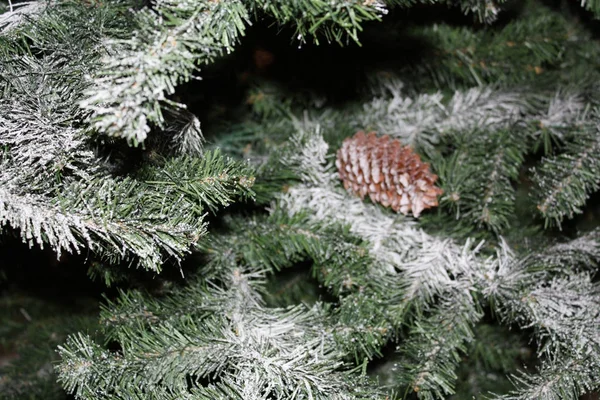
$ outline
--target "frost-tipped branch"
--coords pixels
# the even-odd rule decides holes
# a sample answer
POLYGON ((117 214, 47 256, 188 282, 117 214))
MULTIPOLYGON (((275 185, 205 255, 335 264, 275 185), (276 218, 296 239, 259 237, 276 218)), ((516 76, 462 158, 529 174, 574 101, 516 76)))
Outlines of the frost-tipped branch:
POLYGON ((304 214, 288 215, 276 210, 267 218, 258 218, 250 220, 237 219, 229 222, 228 227, 233 233, 225 235, 213 235, 199 246, 207 252, 208 260, 206 271, 218 271, 219 266, 232 264, 239 260, 243 260, 254 268, 272 271, 291 266, 296 262, 309 258, 313 263, 312 272, 319 282, 333 294, 340 297, 340 306, 332 310, 333 321, 330 329, 339 347, 344 349, 344 353, 352 354, 357 363, 378 354, 382 345, 394 334, 394 325, 387 305, 396 303, 400 286, 395 275, 368 268, 374 261, 369 255, 364 243, 351 235, 345 227, 327 223, 316 223, 304 214))
POLYGON ((568 136, 572 133, 573 129, 579 127, 588 117, 590 105, 594 104, 593 99, 589 99, 587 95, 595 91, 592 86, 589 91, 585 90, 583 91, 560 89, 556 92, 555 96, 551 99, 546 112, 541 113, 538 122, 533 124, 532 126, 538 125, 533 131, 536 142, 536 147, 542 144, 545 154, 550 154, 557 144, 563 143, 568 136))
MULTIPOLYGON (((198 314, 175 316, 148 327, 135 324, 120 327, 121 332, 118 336, 122 350, 121 354, 108 352, 81 335, 72 337, 68 343, 59 349, 64 361, 58 368, 63 385, 79 399, 119 398, 120 393, 151 391, 178 393, 189 390, 190 394, 201 396, 212 391, 222 390, 223 383, 233 382, 229 390, 237 393, 233 398, 255 399, 271 396, 282 398, 349 399, 379 399, 378 390, 367 391, 363 383, 356 385, 340 361, 340 355, 323 324, 326 318, 319 306, 308 309, 300 306, 288 309, 264 309, 254 288, 262 273, 234 268, 222 273, 224 289, 211 282, 200 288, 188 302, 196 302, 198 314), (203 387, 202 379, 211 380, 216 374, 223 379, 214 386, 203 387)), ((139 316, 128 316, 116 309, 114 313, 134 322, 139 316)), ((116 306, 127 305, 128 301, 116 306)))
POLYGON ((559 219, 578 210, 589 194, 598 187, 595 178, 597 147, 597 115, 588 110, 596 104, 591 90, 584 88, 565 88, 527 93, 522 90, 500 90, 488 88, 474 88, 458 92, 446 99, 441 93, 413 95, 403 93, 403 83, 393 77, 381 79, 375 93, 377 97, 364 105, 365 113, 357 115, 355 125, 357 129, 377 129, 380 134, 388 134, 432 156, 432 167, 440 177, 440 182, 445 192, 440 201, 442 207, 448 207, 457 217, 498 232, 508 226, 510 217, 514 214, 515 192, 513 187, 526 154, 542 142, 549 153, 559 142, 570 140, 563 154, 549 158, 537 169, 535 197, 540 209, 548 219, 559 219), (450 146, 456 149, 453 155, 438 155, 435 150, 450 146))
POLYGON ((520 327, 533 328, 539 345, 539 355, 543 361, 538 374, 525 374, 515 378, 518 388, 513 394, 500 398, 512 400, 534 398, 553 400, 574 398, 597 387, 600 378, 598 364, 600 357, 600 289, 597 284, 592 282, 589 273, 577 273, 579 261, 598 261, 594 249, 599 245, 590 246, 589 241, 593 239, 588 235, 569 243, 550 247, 547 253, 543 250, 532 260, 516 260, 499 269, 493 280, 496 288, 492 297, 497 312, 506 322, 516 322, 520 327), (569 253, 582 246, 586 247, 582 258, 578 257, 554 272, 555 267, 554 263, 560 260, 569 261, 569 253), (540 268, 545 260, 550 264, 547 268, 540 268))
POLYGON ((415 95, 404 89, 405 84, 396 77, 381 79, 376 89, 374 99, 364 105, 364 111, 357 119, 357 123, 363 127, 373 127, 381 134, 386 134, 398 138, 405 144, 421 149, 429 150, 445 135, 452 132, 466 132, 476 130, 493 130, 505 128, 526 117, 532 118, 541 100, 521 90, 500 90, 487 87, 480 87, 456 92, 449 98, 445 98, 441 92, 415 95))
POLYGON ((64 82, 47 78, 58 74, 71 75, 76 79, 82 73, 78 67, 66 67, 62 61, 50 59, 39 60, 34 57, 25 56, 11 62, 7 62, 0 73, 0 81, 9 82, 12 89, 0 102, 0 145, 7 150, 8 161, 1 179, 4 183, 22 187, 26 185, 29 190, 48 190, 62 180, 64 176, 74 175, 87 179, 100 169, 102 162, 97 158, 82 131, 76 124, 75 119, 83 116, 75 104, 82 86, 78 83, 69 89, 64 90, 64 82), (36 93, 36 100, 28 99, 28 93, 33 89, 36 93), (64 92, 61 99, 55 94, 60 91, 64 92), (30 72, 23 74, 23 70, 30 72))
POLYGON ((92 74, 92 85, 86 93, 86 99, 80 103, 82 107, 92 112, 92 127, 103 133, 124 138, 134 145, 143 143, 153 124, 162 128, 165 123, 162 108, 186 108, 166 98, 173 93, 177 85, 191 79, 199 64, 206 64, 223 53, 232 51, 239 35, 243 33, 247 15, 246 9, 240 1, 218 1, 182 2, 159 0, 152 11, 147 9, 137 12, 138 28, 130 39, 107 41, 108 54, 103 58, 101 68, 92 74))
POLYGON ((547 400, 576 398, 585 393, 597 388, 600 381, 599 367, 600 351, 600 291, 597 285, 592 284, 586 274, 569 278, 555 279, 546 288, 540 285, 532 290, 521 292, 519 296, 504 303, 506 308, 504 312, 507 319, 515 320, 522 326, 535 328, 541 348, 540 353, 545 356, 542 366, 536 375, 521 375, 514 378, 519 389, 512 394, 499 398, 516 400, 533 398, 547 400))
POLYGON ((7 150, 10 172, 1 177, 3 181, 30 191, 50 191, 57 184, 71 177, 88 179, 108 164, 96 155, 94 146, 85 135, 82 123, 87 114, 77 106, 87 85, 83 78, 84 74, 98 60, 95 48, 99 39, 91 31, 98 35, 114 33, 120 29, 113 25, 126 24, 118 15, 123 7, 117 4, 97 10, 71 4, 51 7, 41 15, 39 19, 25 24, 22 28, 2 38, 0 61, 0 90, 2 94, 0 102, 0 146, 7 150))
POLYGON ((399 349, 402 356, 399 363, 399 371, 398 382, 409 391, 416 392, 419 398, 429 400, 440 399, 454 393, 454 383, 457 377, 455 371, 461 359, 461 354, 466 353, 466 344, 474 339, 473 327, 483 315, 468 289, 464 288, 445 293, 441 304, 438 304, 430 316, 425 316, 416 319, 407 339, 403 341, 399 349))
POLYGON ((575 272, 589 271, 591 273, 595 273, 600 263, 600 230, 596 229, 568 242, 561 242, 551 245, 542 252, 535 254, 527 260, 527 271, 545 274, 569 275, 575 272))
POLYGON ((565 217, 572 218, 574 214, 581 213, 581 208, 585 203, 590 194, 600 188, 600 139, 598 122, 587 122, 560 154, 544 159, 540 166, 534 170, 535 190, 533 196, 539 211, 545 219, 547 225, 560 225, 565 217))
POLYGON ((140 174, 139 180, 128 179, 96 178, 88 183, 73 183, 60 188, 52 197, 30 194, 21 194, 5 189, 0 197, 0 228, 8 226, 19 231, 24 241, 41 246, 47 244, 59 255, 63 251, 80 253, 86 247, 115 263, 126 260, 150 270, 160 271, 165 260, 170 257, 179 262, 207 231, 203 219, 205 206, 214 211, 219 207, 227 206, 237 199, 252 196, 252 187, 253 178, 247 165, 223 157, 219 151, 206 152, 204 159, 185 157, 169 159, 162 167, 149 168, 140 174))
MULTIPOLYGON (((497 270, 504 268, 512 261, 512 254, 504 244, 497 251, 495 257, 484 258, 477 254, 478 248, 472 249, 465 247, 463 251, 460 272, 454 275, 454 280, 445 292, 439 294, 439 301, 432 303, 411 322, 411 328, 407 338, 399 347, 400 357, 398 383, 406 388, 406 392, 415 391, 420 399, 441 399, 455 393, 456 370, 468 345, 474 338, 473 328, 483 316, 482 305, 482 295, 486 296, 495 289, 491 283, 497 270)), ((452 264, 458 261, 449 259, 447 263, 452 264)))
POLYGON ((562 354, 575 355, 597 350, 600 346, 600 288, 592 282, 586 273, 563 278, 555 278, 547 282, 535 284, 535 275, 524 275, 522 280, 529 280, 528 285, 521 283, 513 282, 513 293, 498 298, 502 313, 506 318, 519 323, 522 327, 533 327, 539 340, 543 345, 539 353, 549 356, 555 357, 562 354))
POLYGON ((52 3, 49 1, 28 1, 14 4, 10 4, 7 11, 1 14, 0 15, 0 33, 5 34, 21 25, 26 19, 34 17, 43 12, 43 10, 52 3))
POLYGON ((23 240, 30 245, 49 245, 59 256, 63 251, 81 253, 86 248, 115 263, 126 261, 149 270, 160 271, 165 258, 170 257, 179 262, 192 246, 206 231, 200 210, 182 196, 172 197, 167 201, 158 193, 150 191, 144 185, 134 181, 103 179, 86 185, 80 184, 70 185, 54 199, 32 194, 15 194, 2 189, 0 197, 0 225, 4 230, 8 227, 18 230, 23 240))
POLYGON ((507 395, 494 397, 499 400, 527 400, 531 399, 548 400, 564 400, 575 399, 598 388, 598 383, 600 379, 598 372, 600 369, 599 354, 598 351, 575 358, 560 359, 544 364, 536 375, 521 374, 513 377, 513 381, 520 388, 507 395))
MULTIPOLYGON (((363 111, 354 117, 357 128, 375 129, 381 134, 388 134, 415 148, 429 151, 449 135, 470 135, 477 130, 482 137, 488 135, 495 136, 498 130, 522 131, 540 141, 542 135, 545 141, 561 141, 584 122, 594 118, 587 110, 596 103, 593 97, 594 87, 553 87, 546 90, 528 90, 521 88, 498 88, 489 86, 477 87, 456 91, 450 96, 445 96, 440 92, 421 94, 409 89, 398 76, 386 76, 378 78, 372 90, 373 99, 363 105, 363 111)), ((545 143, 548 152, 552 147, 552 143, 545 143)))

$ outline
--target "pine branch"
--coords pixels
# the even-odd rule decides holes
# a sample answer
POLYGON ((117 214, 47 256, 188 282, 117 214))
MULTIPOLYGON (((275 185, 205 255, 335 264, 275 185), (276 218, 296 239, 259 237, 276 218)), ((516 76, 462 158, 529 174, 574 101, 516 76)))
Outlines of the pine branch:
POLYGON ((166 191, 164 195, 169 196, 177 193, 185 196, 200 207, 206 206, 214 213, 220 207, 226 207, 238 199, 250 198, 254 195, 252 188, 255 179, 252 175, 253 171, 247 164, 235 161, 222 155, 219 150, 204 152, 203 157, 180 157, 172 158, 159 168, 152 168, 139 174, 142 179, 153 188, 158 191, 162 189, 166 191))
POLYGON ((350 355, 357 364, 365 359, 370 360, 383 356, 381 349, 395 337, 399 322, 389 310, 389 304, 393 302, 392 296, 395 292, 395 286, 393 280, 388 277, 381 277, 376 285, 362 287, 357 291, 340 298, 339 307, 333 311, 333 322, 331 330, 339 348, 344 349, 345 353, 350 355), (382 291, 387 288, 388 292, 382 291))
POLYGON ((253 179, 247 165, 223 158, 218 151, 206 152, 204 158, 172 158, 161 167, 148 169, 140 173, 141 180, 100 178, 87 183, 74 183, 63 188, 52 198, 30 194, 16 194, 4 190, 2 200, 0 227, 8 225, 19 230, 24 241, 42 246, 46 243, 60 255, 61 251, 80 252, 85 246, 114 263, 135 258, 139 265, 146 269, 160 271, 164 258, 162 252, 180 262, 182 258, 206 231, 203 220, 203 208, 207 207, 214 212, 218 207, 226 206, 240 197, 251 197, 253 179))
POLYGON ((108 40, 104 45, 109 49, 100 69, 92 74, 92 86, 85 93, 86 99, 80 103, 83 108, 92 112, 91 126, 104 134, 126 138, 132 145, 138 145, 145 140, 152 124, 164 128, 163 108, 185 108, 185 106, 168 99, 167 96, 173 93, 177 84, 190 80, 198 65, 210 62, 216 57, 233 49, 239 35, 243 33, 247 17, 246 10, 240 1, 187 3, 160 0, 152 11, 145 9, 137 13, 137 28, 132 37, 122 40, 108 40))
POLYGON ((47 243, 59 256, 63 251, 79 253, 87 248, 115 264, 125 260, 149 270, 160 271, 166 255, 180 261, 190 248, 207 231, 199 209, 181 196, 171 197, 170 201, 139 183, 131 180, 119 180, 103 179, 85 184, 71 184, 53 200, 44 196, 29 194, 20 195, 3 190, 0 199, 0 226, 18 229, 23 240, 31 246, 35 244, 43 247, 47 243))
POLYGON ((474 336, 472 328, 483 315, 469 292, 462 288, 452 292, 445 293, 441 304, 437 306, 432 315, 418 318, 412 323, 412 327, 408 337, 399 348, 401 355, 398 382, 409 390, 417 393, 419 399, 442 399, 454 393, 454 387, 457 376, 455 371, 461 359, 461 353, 465 353, 467 349, 465 343, 473 340, 474 336))
POLYGON ((351 354, 356 362, 361 362, 365 357, 370 359, 379 354, 380 347, 393 335, 394 326, 387 309, 381 307, 382 304, 394 304, 396 292, 390 289, 399 285, 390 274, 371 273, 368 266, 374 262, 369 256, 363 243, 353 236, 342 226, 314 223, 307 215, 297 214, 290 216, 275 209, 267 219, 242 219, 231 221, 228 228, 237 234, 213 235, 200 246, 209 253, 205 274, 218 270, 219 266, 231 264, 240 258, 256 269, 266 268, 270 271, 275 271, 307 258, 313 261, 312 273, 324 287, 340 299, 339 307, 331 310, 333 321, 331 331, 339 348, 344 349, 344 353, 351 354), (378 299, 375 305, 374 298, 378 299))
MULTIPOLYGON (((552 399, 562 399, 575 398, 582 394, 595 388, 600 380, 597 363, 600 355, 600 314, 600 287, 591 281, 589 274, 574 272, 568 275, 552 277, 552 268, 541 269, 537 266, 539 261, 544 259, 544 251, 540 251, 540 255, 531 263, 535 267, 531 270, 527 261, 516 261, 499 270, 496 276, 497 281, 492 303, 505 321, 514 322, 525 328, 534 328, 539 345, 539 356, 543 358, 542 367, 537 375, 529 374, 514 378, 520 388, 511 395, 500 397, 506 399, 525 399, 529 398, 552 399)), ((557 260, 551 254, 562 253, 555 248, 548 257, 551 263, 557 260)), ((576 247, 582 242, 576 241, 572 244, 576 247)))
POLYGON ((500 90, 487 87, 457 91, 448 99, 440 92, 429 94, 412 94, 410 90, 404 89, 405 84, 395 76, 380 79, 374 91, 375 98, 364 105, 364 113, 358 114, 357 125, 361 127, 373 127, 379 132, 398 138, 405 144, 416 148, 430 151, 442 138, 450 133, 463 131, 500 129, 512 125, 519 119, 533 116, 539 102, 534 96, 521 90, 500 90))
POLYGON ((599 308, 600 300, 599 289, 597 285, 592 284, 588 275, 582 274, 564 278, 556 278, 533 287, 521 290, 502 302, 506 309, 502 314, 508 315, 522 326, 535 328, 540 342, 545 342, 540 352, 548 356, 556 356, 563 353, 570 354, 582 354, 600 345, 598 334, 600 330, 599 308))
POLYGON ((556 11, 546 8, 535 2, 527 2, 521 17, 513 19, 497 30, 479 30, 442 24, 419 26, 411 30, 412 34, 435 45, 433 56, 407 69, 407 75, 416 74, 414 78, 406 78, 407 82, 418 82, 420 86, 426 81, 441 89, 490 84, 500 85, 539 81, 554 85, 559 81, 575 82, 572 76, 591 77, 585 54, 594 45, 588 40, 588 33, 556 11), (570 76, 566 76, 561 71, 565 71, 570 76))
POLYGON ((272 16, 281 24, 293 23, 296 29, 295 36, 300 43, 305 43, 307 37, 311 37, 319 45, 319 36, 323 36, 329 43, 334 41, 343 45, 347 36, 355 42, 359 43, 358 33, 362 30, 362 24, 368 21, 379 20, 387 11, 383 2, 379 0, 371 0, 367 1, 357 0, 311 1, 304 0, 294 1, 277 0, 273 1, 267 0, 253 0, 255 12, 262 11, 272 16))
POLYGON ((596 229, 568 242, 559 242, 545 249, 544 252, 534 254, 527 262, 528 271, 533 273, 540 271, 546 274, 569 275, 575 272, 582 272, 587 271, 595 275, 600 264, 600 230, 596 229))
POLYGON ((524 160, 524 155, 527 149, 527 137, 524 141, 513 129, 496 131, 492 133, 475 132, 464 134, 451 141, 459 148, 452 156, 435 163, 439 170, 440 178, 440 184, 445 193, 440 202, 442 206, 448 206, 456 215, 456 219, 462 218, 477 226, 482 227, 498 232, 509 226, 509 218, 515 213, 515 191, 512 185, 517 179, 520 167, 524 160))
POLYGON ((598 352, 581 356, 576 358, 557 360, 550 363, 545 363, 541 368, 538 375, 529 375, 523 374, 512 378, 520 388, 508 395, 495 397, 496 399, 509 400, 526 400, 530 399, 551 400, 565 400, 578 398, 583 394, 591 392, 598 388, 599 376, 598 371, 600 368, 598 361, 598 352))
POLYGON ((572 218, 574 214, 581 213, 581 209, 590 194, 600 188, 600 182, 598 178, 600 174, 600 140, 597 123, 584 125, 577 135, 573 137, 573 141, 567 144, 563 152, 550 158, 545 158, 539 167, 535 169, 533 178, 536 186, 533 195, 538 209, 545 220, 546 225, 556 225, 560 226, 562 221, 565 217, 572 218))
POLYGON ((95 146, 85 134, 81 123, 87 114, 77 106, 87 85, 82 78, 97 60, 98 35, 115 35, 126 25, 126 18, 120 17, 124 5, 112 2, 110 6, 94 8, 72 3, 60 3, 50 7, 34 20, 23 24, 21 28, 2 37, 0 48, 0 61, 3 67, 0 71, 0 91, 2 95, 0 102, 0 146, 7 150, 10 173, 5 174, 1 179, 15 187, 27 187, 32 191, 51 191, 56 184, 71 178, 88 180, 100 171, 106 173, 110 165, 95 154, 95 146))
POLYGON ((47 6, 51 4, 50 2, 42 1, 30 1, 28 2, 22 2, 14 4, 10 4, 7 11, 1 14, 0 15, 0 34, 5 34, 19 27, 25 20, 32 18, 42 13, 47 6))
MULTIPOLYGON (((477 308, 481 300, 489 301, 495 307, 504 299, 517 293, 516 283, 525 291, 552 285, 552 275, 561 269, 566 276, 593 268, 592 260, 595 256, 594 234, 574 242, 554 246, 533 259, 523 273, 514 268, 515 258, 504 243, 495 256, 484 258, 478 252, 479 248, 468 245, 461 247, 449 241, 439 241, 417 229, 408 221, 376 206, 366 204, 347 195, 340 187, 328 157, 327 145, 319 134, 335 125, 336 114, 325 114, 323 125, 311 119, 311 114, 306 113, 303 121, 295 120, 292 127, 299 132, 291 138, 293 150, 280 156, 287 167, 295 171, 301 182, 290 187, 276 202, 276 207, 292 216, 307 215, 309 226, 346 225, 350 234, 363 240, 367 246, 371 261, 363 273, 386 283, 362 285, 360 294, 349 291, 340 303, 339 337, 350 343, 354 339, 359 345, 350 344, 347 351, 358 348, 354 355, 370 357, 377 354, 377 346, 394 335, 393 331, 403 323, 412 325, 416 321, 414 316, 427 311, 438 312, 435 299, 444 299, 447 292, 459 287, 459 281, 481 299, 474 304, 477 308), (380 307, 370 318, 365 318, 370 308, 364 304, 370 296, 380 307), (355 319, 369 329, 352 329, 350 321, 355 319), (568 266, 570 251, 575 254, 579 248, 582 252, 572 258, 572 266, 568 266), (542 260, 544 255, 552 259, 553 266, 542 260), (415 314, 406 314, 410 309, 415 314)), ((559 134, 567 132, 580 122, 587 106, 585 96, 573 95, 572 91, 559 91, 557 95, 527 96, 525 101, 517 96, 521 110, 508 119, 499 113, 498 125, 474 134, 464 133, 456 137, 468 143, 473 138, 482 142, 482 154, 493 150, 501 154, 508 149, 508 154, 491 167, 503 170, 503 175, 516 177, 516 168, 522 163, 523 147, 518 147, 515 155, 511 153, 515 141, 523 145, 523 138, 530 137, 533 124, 548 116, 549 110, 558 105, 564 120, 557 119, 550 121, 550 126, 559 134), (507 130, 516 123, 517 130, 507 130), (490 139, 503 139, 497 143, 490 139)), ((457 362, 447 364, 443 374, 431 374, 431 380, 436 383, 428 393, 433 397, 436 389, 440 394, 450 387, 457 362)), ((547 290, 548 299, 564 291, 557 286, 547 290)), ((486 112, 494 115, 492 106, 481 114, 480 121, 484 124, 486 112)), ((514 312, 508 320, 526 314, 523 310, 514 312)), ((566 334, 555 340, 561 343, 569 343, 566 334)), ((597 318, 588 314, 574 325, 581 324, 584 319, 597 318)), ((422 352, 426 352, 426 345, 419 343, 422 352)), ((470 116, 465 106, 465 117, 468 122, 470 116)), ((547 320, 560 320, 557 314, 547 320)), ((449 130, 446 134, 449 140, 453 131, 449 130)), ((509 180, 505 187, 512 190, 509 180)), ((459 341, 454 350, 463 344, 459 341)), ((474 154, 479 150, 470 149, 474 154)), ((531 312, 539 316, 539 311, 531 312)))
MULTIPOLYGON (((341 356, 323 325, 325 316, 319 308, 264 309, 254 287, 261 278, 261 272, 243 271, 237 267, 222 275, 227 278, 224 289, 212 282, 197 288, 196 296, 185 301, 201 300, 196 305, 198 313, 195 318, 188 315, 174 316, 149 327, 132 324, 128 327, 121 326, 120 341, 123 354, 114 354, 106 351, 82 335, 72 336, 65 346, 59 348, 63 362, 59 367, 60 379, 66 389, 79 399, 94 398, 117 399, 123 393, 139 393, 145 391, 174 394, 188 391, 201 397, 227 388, 234 394, 233 398, 262 398, 269 396, 288 398, 345 399, 373 399, 381 398, 377 390, 367 391, 363 383, 351 382, 350 377, 339 360, 341 356), (214 386, 203 387, 200 380, 219 375, 222 380, 214 386)), ((121 310, 114 310, 116 314, 135 321, 137 315, 127 316, 121 310)), ((131 299, 125 299, 126 306, 131 299)))

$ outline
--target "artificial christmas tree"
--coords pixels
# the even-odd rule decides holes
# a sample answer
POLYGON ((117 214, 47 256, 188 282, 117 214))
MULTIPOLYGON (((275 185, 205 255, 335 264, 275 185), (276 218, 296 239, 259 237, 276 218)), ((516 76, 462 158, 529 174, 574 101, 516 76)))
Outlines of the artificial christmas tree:
POLYGON ((600 171, 599 97, 600 44, 595 37, 598 6, 593 2, 416 1, 139 1, 119 0, 106 2, 62 1, 4 4, 0 18, 0 248, 2 303, 0 354, 0 395, 7 398, 145 399, 349 399, 419 398, 576 399, 600 388, 600 294, 596 275, 600 253, 597 200, 600 171))

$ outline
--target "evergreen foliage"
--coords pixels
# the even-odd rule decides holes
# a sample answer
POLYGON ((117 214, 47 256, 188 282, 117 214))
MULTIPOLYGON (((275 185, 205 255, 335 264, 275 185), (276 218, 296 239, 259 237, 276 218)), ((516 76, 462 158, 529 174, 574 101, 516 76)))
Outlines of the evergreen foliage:
POLYGON ((574 141, 566 144, 564 149, 558 154, 545 159, 539 167, 534 176, 537 187, 536 193, 538 202, 537 206, 539 210, 546 219, 547 223, 560 223, 565 216, 572 218, 574 213, 579 213, 589 194, 599 189, 597 177, 600 172, 600 135, 598 135, 598 126, 586 126, 582 124, 575 136, 574 141))
MULTIPOLYGON (((49 248, 61 263, 65 253, 80 254, 90 276, 120 287, 102 302, 99 329, 87 319, 49 321, 48 326, 59 331, 57 378, 64 391, 78 399, 434 399, 474 397, 496 399, 573 399, 600 389, 600 295, 597 272, 600 261, 600 229, 578 230, 577 214, 591 215, 591 198, 600 188, 600 119, 598 89, 600 44, 589 29, 565 11, 533 0, 518 4, 494 0, 430 1, 400 0, 226 0, 95 1, 54 0, 1 5, 0 29, 0 232, 32 247, 49 248), (237 77, 250 85, 244 105, 225 113, 210 114, 218 105, 188 103, 185 90, 205 89, 197 73, 233 61, 256 25, 273 25, 290 36, 298 70, 286 71, 290 80, 316 62, 301 59, 323 45, 365 56, 375 43, 388 50, 408 40, 426 46, 414 60, 357 61, 360 80, 353 95, 340 101, 326 90, 296 90, 291 82, 268 79, 268 65, 237 77), (333 162, 338 145, 359 130, 374 130, 408 144, 430 164, 444 192, 438 209, 426 211, 420 219, 406 217, 344 191, 333 162), (416 23, 411 10, 432 10, 430 3, 473 15, 416 23), (156 291, 137 281, 131 265, 152 276, 163 289, 156 291), (175 263, 181 279, 173 284, 167 274, 175 263)), ((1 367, 0 388, 15 397, 34 385, 31 371, 1 367)), ((47 341, 48 329, 36 336, 29 327, 27 342, 47 341)), ((17 337, 27 330, 6 325, 2 332, 17 337)), ((598 16, 596 2, 584 1, 580 5, 598 16)), ((22 349, 22 357, 36 357, 35 346, 22 349)), ((52 374, 43 372, 39 385, 45 388, 52 374)), ((27 361, 24 368, 41 368, 27 361)))

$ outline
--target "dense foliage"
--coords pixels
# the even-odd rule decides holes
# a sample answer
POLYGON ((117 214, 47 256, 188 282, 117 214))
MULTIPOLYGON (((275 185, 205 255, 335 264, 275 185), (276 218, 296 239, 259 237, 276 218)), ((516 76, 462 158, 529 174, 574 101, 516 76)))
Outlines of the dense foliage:
POLYGON ((600 3, 474 0, 220 0, 53 0, 0 5, 0 279, 3 305, 0 350, 0 392, 8 398, 65 398, 65 392, 79 399, 369 399, 412 398, 575 399, 600 388, 600 287, 597 280, 600 251, 599 212, 594 204, 600 184, 600 43, 596 38, 600 3), (342 141, 361 129, 398 138, 430 164, 443 191, 438 206, 415 219, 345 192, 335 168, 335 154, 342 141), (23 289, 31 280, 72 294, 48 303, 23 289))

